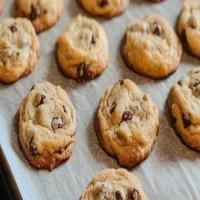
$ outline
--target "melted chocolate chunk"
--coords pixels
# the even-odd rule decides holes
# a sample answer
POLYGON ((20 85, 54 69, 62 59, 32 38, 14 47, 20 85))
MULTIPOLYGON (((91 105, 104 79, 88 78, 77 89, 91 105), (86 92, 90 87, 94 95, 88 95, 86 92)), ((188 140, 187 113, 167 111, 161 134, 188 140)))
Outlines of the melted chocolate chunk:
POLYGON ((96 38, 94 34, 92 34, 91 44, 95 44, 96 42, 96 38))
POLYGON ((177 84, 181 86, 182 86, 182 81, 180 80, 178 80, 177 84))
POLYGON ((17 27, 14 25, 12 25, 9 27, 10 29, 13 33, 18 31, 17 27))
POLYGON ((108 0, 102 0, 99 5, 100 7, 104 7, 104 6, 108 5, 108 0))
POLYGON ((120 87, 121 86, 122 86, 124 82, 123 80, 119 80, 120 87))
POLYGON ((86 62, 83 63, 82 63, 78 66, 77 71, 78 69, 78 77, 81 79, 85 79, 86 80, 90 79, 91 75, 90 66, 90 64, 86 62))
POLYGON ((123 115, 122 116, 122 121, 126 121, 131 120, 133 116, 130 111, 124 111, 123 115))
POLYGON ((64 105, 62 106, 65 113, 67 113, 66 107, 64 105))
POLYGON ((162 29, 161 25, 156 22, 153 24, 153 34, 158 35, 156 36, 161 36, 162 34, 162 29))
POLYGON ((131 199, 132 200, 141 200, 141 198, 137 189, 134 188, 132 192, 131 199))
POLYGON ((192 124, 190 120, 186 119, 184 115, 182 115, 182 119, 184 127, 185 128, 187 128, 192 124))
POLYGON ((33 155, 38 155, 39 154, 37 150, 37 148, 34 142, 34 139, 33 136, 29 142, 29 150, 31 153, 31 155, 35 156, 33 155))
POLYGON ((196 79, 195 80, 195 81, 193 85, 195 87, 196 87, 200 84, 200 80, 196 79))
POLYGON ((35 85, 33 85, 31 89, 30 90, 30 91, 35 89, 35 85))
POLYGON ((31 9, 30 18, 31 20, 35 20, 40 14, 40 10, 39 6, 34 6, 32 3, 31 5, 31 9))
POLYGON ((110 113, 111 115, 114 111, 116 107, 116 102, 113 102, 110 109, 110 113))
POLYGON ((116 200, 123 200, 123 199, 122 195, 120 191, 116 191, 115 194, 115 196, 116 200))
POLYGON ((43 104, 44 104, 44 99, 47 97, 45 95, 41 95, 41 98, 39 104, 36 106, 38 107, 43 104))
POLYGON ((198 70, 193 73, 198 74, 200 71, 200 70, 198 70))
POLYGON ((70 143, 63 147, 59 147, 59 149, 55 152, 59 154, 60 154, 64 153, 62 152, 65 151, 72 142, 70 142, 70 143))
POLYGON ((54 117, 52 120, 52 126, 53 130, 61 129, 65 128, 64 127, 63 119, 60 117, 54 117))

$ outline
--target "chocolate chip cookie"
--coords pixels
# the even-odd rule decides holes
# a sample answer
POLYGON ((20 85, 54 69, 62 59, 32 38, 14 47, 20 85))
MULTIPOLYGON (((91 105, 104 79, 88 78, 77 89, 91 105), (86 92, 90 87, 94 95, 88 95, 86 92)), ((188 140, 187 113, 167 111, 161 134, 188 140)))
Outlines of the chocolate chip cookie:
POLYGON ((125 11, 129 4, 129 0, 94 0, 90 1, 86 0, 77 0, 79 4, 80 4, 83 9, 91 15, 94 16, 98 16, 106 18, 111 18, 118 15, 122 14, 125 11))
POLYGON ((113 86, 111 86, 107 89, 104 94, 100 99, 99 104, 97 115, 98 118, 99 130, 97 130, 97 134, 100 144, 105 151, 112 156, 116 157, 121 165, 128 168, 132 168, 146 158, 150 153, 153 148, 156 138, 158 131, 159 124, 158 113, 158 109, 151 99, 149 95, 144 93, 139 89, 135 83, 128 79, 117 81, 113 86))
POLYGON ((156 14, 151 14, 146 16, 138 18, 128 24, 126 34, 126 41, 123 52, 125 60, 130 68, 143 75, 156 79, 164 78, 174 72, 178 67, 180 63, 182 55, 182 46, 180 41, 172 27, 164 18, 156 14))
POLYGON ((88 185, 86 189, 80 197, 79 200, 95 200, 99 199, 128 200, 148 200, 148 199, 138 179, 131 173, 124 169, 120 168, 118 169, 106 169, 101 171, 95 175, 88 185))
POLYGON ((19 78, 28 74, 32 71, 38 60, 40 56, 40 44, 36 34, 34 28, 29 20, 21 18, 7 18, 0 23, 0 81, 6 83, 10 83, 15 81, 19 79, 19 78))
POLYGON ((79 15, 68 25, 68 26, 65 32, 59 36, 57 41, 58 47, 57 51, 59 66, 60 68, 66 76, 73 78, 81 82, 83 81, 92 79, 98 75, 102 73, 107 66, 108 62, 108 46, 107 37, 105 32, 103 28, 96 20, 79 15))
POLYGON ((198 67, 197 67, 188 72, 188 74, 184 76, 173 85, 169 91, 168 100, 169 109, 174 119, 175 126, 178 132, 185 143, 190 147, 199 151, 200 151, 200 68, 198 67))
POLYGON ((0 0, 0 15, 2 13, 4 5, 4 0, 0 0))
POLYGON ((33 0, 15 0, 16 10, 16 16, 19 17, 25 17, 29 19, 32 23, 35 28, 37 34, 51 27, 57 22, 61 15, 63 10, 64 4, 64 0, 47 0, 49 1, 41 0, 37 1, 33 0))
POLYGON ((200 1, 196 0, 187 0, 183 2, 182 12, 181 12, 178 23, 178 32, 180 36, 183 46, 187 53, 188 53, 195 56, 200 57, 200 29, 199 31, 200 21, 199 15, 200 9, 200 1))
POLYGON ((19 139, 26 156, 29 161, 35 168, 40 169, 45 169, 52 170, 60 165, 64 161, 70 158, 71 154, 72 154, 76 139, 76 135, 75 133, 77 124, 76 119, 76 112, 66 92, 59 86, 55 86, 48 82, 38 83, 34 85, 26 97, 21 103, 19 109, 19 139))

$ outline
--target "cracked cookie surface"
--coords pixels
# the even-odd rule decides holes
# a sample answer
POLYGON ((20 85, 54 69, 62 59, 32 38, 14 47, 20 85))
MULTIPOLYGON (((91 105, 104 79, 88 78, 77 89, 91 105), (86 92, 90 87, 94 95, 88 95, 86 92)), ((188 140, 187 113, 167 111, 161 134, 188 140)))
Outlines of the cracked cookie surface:
POLYGON ((198 67, 197 67, 188 72, 188 74, 184 76, 173 85, 170 90, 168 96, 168 105, 171 113, 175 120, 175 126, 178 132, 185 143, 192 148, 197 150, 200 151, 200 95, 200 68, 198 67))
POLYGON ((15 0, 16 12, 16 16, 19 17, 25 17, 29 19, 32 23, 35 28, 36 33, 39 33, 53 26, 59 19, 62 13, 64 5, 64 0, 47 0, 49 1, 43 0, 15 0))
POLYGON ((0 27, 0 81, 6 83, 10 83, 15 81, 19 79, 19 78, 28 74, 32 71, 40 56, 40 45, 37 36, 33 27, 29 20, 21 18, 7 18, 1 22, 0 27))
POLYGON ((65 32, 59 36, 57 41, 58 45, 57 53, 58 57, 59 66, 60 68, 66 76, 76 79, 81 82, 83 81, 92 79, 103 72, 107 66, 108 62, 108 46, 107 37, 105 32, 103 28, 96 20, 79 15, 68 25, 68 26, 65 32))
POLYGON ((139 89, 135 83, 128 79, 118 81, 112 86, 109 87, 101 98, 99 102, 98 112, 97 114, 99 126, 99 131, 98 129, 97 134, 101 147, 102 145, 103 149, 111 155, 116 157, 120 164, 128 168, 132 168, 146 158, 150 153, 153 148, 156 138, 158 131, 159 123, 158 114, 158 110, 157 106, 153 103, 149 95, 144 93, 139 89))
POLYGON ((118 15, 122 14, 125 11, 129 4, 129 0, 95 0, 91 1, 85 0, 77 0, 80 5, 81 5, 84 10, 93 16, 98 16, 106 18, 111 18, 118 15))
POLYGON ((121 168, 117 169, 111 169, 113 168, 109 169, 106 169, 99 172, 95 175, 88 185, 86 189, 83 193, 79 199, 80 200, 87 200, 91 199, 98 200, 103 200, 105 199, 110 200, 114 199, 119 200, 149 200, 144 192, 142 187, 138 179, 131 173, 126 170, 121 168))
POLYGON ((55 86, 47 82, 35 84, 30 91, 25 99, 21 102, 19 110, 19 114, 20 118, 19 123, 19 139, 26 156, 29 161, 35 168, 40 169, 44 168, 52 170, 58 166, 64 161, 70 158, 73 150, 76 139, 76 112, 66 92, 59 86, 55 86))
POLYGON ((182 10, 179 18, 178 25, 178 32, 180 36, 183 46, 187 53, 188 53, 195 56, 200 57, 200 20, 199 16, 200 10, 200 1, 196 0, 187 0, 183 2, 182 10))
POLYGON ((126 42, 123 50, 124 58, 127 63, 132 69, 141 74, 153 78, 158 79, 163 78, 169 75, 175 71, 178 67, 180 63, 182 55, 182 46, 180 41, 175 32, 169 23, 165 19, 160 16, 156 14, 151 14, 137 19, 131 22, 127 25, 126 36, 126 42))

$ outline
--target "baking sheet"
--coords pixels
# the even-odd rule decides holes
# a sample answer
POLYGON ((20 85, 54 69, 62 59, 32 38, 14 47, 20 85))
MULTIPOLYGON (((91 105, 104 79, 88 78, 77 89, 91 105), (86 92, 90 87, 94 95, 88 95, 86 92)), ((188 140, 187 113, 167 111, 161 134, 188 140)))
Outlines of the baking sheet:
MULTIPOLYGON (((108 87, 120 79, 128 78, 134 81, 138 85, 140 89, 149 94, 159 109, 160 128, 154 148, 148 158, 130 171, 139 179, 147 196, 151 199, 160 199, 164 200, 173 199, 180 199, 184 200, 195 199, 200 199, 200 154, 184 145, 173 128, 166 103, 167 94, 171 85, 192 68, 200 65, 200 60, 190 56, 184 53, 182 61, 177 71, 167 78, 160 80, 154 80, 137 74, 126 66, 123 60, 121 53, 125 38, 126 25, 130 21, 139 16, 151 13, 158 13, 170 22, 175 28, 181 8, 183 0, 166 0, 161 3, 156 4, 140 0, 131 0, 128 8, 125 13, 117 17, 110 19, 95 18, 104 28, 107 34, 109 47, 109 65, 102 75, 91 81, 84 83, 79 83, 74 80, 65 77, 58 68, 56 53, 57 48, 56 43, 57 38, 66 28, 69 22, 80 13, 86 16, 91 17, 80 8, 75 0, 65 0, 64 10, 60 19, 56 25, 50 29, 38 35, 42 50, 42 54, 37 64, 32 73, 12 84, 4 84, 0 83, 0 142, 4 151, 9 164, 22 196, 24 200, 35 199, 39 200, 44 199, 52 200, 57 199, 66 199, 71 200, 78 199, 81 194, 93 176, 101 170, 108 168, 118 168, 120 167, 116 161, 105 153, 99 145, 95 132, 94 126, 96 115, 96 111, 100 97, 108 87), (73 154, 69 160, 51 172, 44 170, 36 170, 29 164, 23 153, 18 140, 18 111, 19 105, 22 100, 27 94, 34 83, 48 81, 55 85, 59 85, 67 92, 77 111, 78 116, 77 139, 73 154)), ((10 0, 6 0, 4 10, 0 18, 1 20, 15 15, 14 1, 10 0)))

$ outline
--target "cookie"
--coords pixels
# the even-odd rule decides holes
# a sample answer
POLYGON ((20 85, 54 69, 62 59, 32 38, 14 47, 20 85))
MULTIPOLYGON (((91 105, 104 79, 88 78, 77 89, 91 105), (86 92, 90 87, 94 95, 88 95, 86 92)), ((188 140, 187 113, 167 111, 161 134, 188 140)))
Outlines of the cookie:
POLYGON ((98 16, 106 18, 111 18, 121 14, 126 10, 129 4, 129 0, 95 0, 91 1, 85 0, 77 0, 80 6, 88 13, 93 16, 98 16))
POLYGON ((17 17, 24 17, 29 19, 32 23, 35 28, 36 33, 39 33, 53 26, 58 21, 61 16, 63 10, 64 4, 64 0, 48 0, 48 2, 44 0, 37 1, 33 0, 15 0, 16 14, 17 17))
POLYGON ((164 0, 149 0, 155 3, 157 3, 162 1, 164 0))
POLYGON ((105 151, 112 156, 116 157, 120 165, 128 168, 132 168, 143 160, 148 157, 154 146, 159 127, 158 110, 157 106, 153 102, 148 94, 143 93, 137 86, 135 83, 128 79, 120 80, 106 90, 104 94, 100 99, 99 104, 97 115, 98 121, 98 127, 97 134, 100 144, 105 151))
POLYGON ((4 6, 4 0, 0 0, 0 15, 2 13, 4 6))
POLYGON ((32 88, 28 94, 21 103, 19 109, 19 139, 26 157, 33 166, 38 169, 45 169, 52 170, 60 165, 64 161, 70 158, 71 154, 72 154, 76 139, 76 128, 77 124, 76 119, 76 111, 71 102, 66 92, 59 86, 55 86, 48 82, 42 83, 36 83, 32 88))
POLYGON ((162 17, 156 14, 152 14, 138 18, 131 22, 127 25, 126 36, 126 40, 123 51, 125 61, 131 69, 138 73, 151 78, 158 79, 163 78, 169 75, 175 71, 178 67, 180 63, 182 55, 182 46, 180 41, 178 37, 170 24, 162 17))
POLYGON ((103 72, 107 66, 108 62, 108 46, 107 37, 105 32, 103 28, 96 20, 79 15, 68 25, 68 26, 65 32, 58 37, 57 42, 58 46, 57 53, 58 58, 59 66, 62 72, 67 76, 75 79, 81 82, 83 81, 92 79, 103 72))
POLYGON ((170 112, 172 115, 174 119, 174 124, 177 130, 177 131, 185 143, 190 147, 199 151, 200 151, 200 68, 196 67, 190 71, 173 85, 170 90, 168 96, 168 104, 170 112))
POLYGON ((200 8, 200 1, 196 0, 187 0, 183 2, 182 11, 179 18, 178 23, 178 33, 181 39, 183 46, 187 53, 188 53, 195 56, 200 57, 200 32, 199 28, 200 22, 199 16, 200 8))
POLYGON ((40 44, 34 29, 32 25, 29 20, 21 18, 8 18, 3 20, 0 24, 0 82, 9 83, 13 82, 19 79, 19 78, 28 74, 32 71, 38 60, 40 56, 40 44))
POLYGON ((106 169, 101 171, 94 176, 83 193, 80 197, 79 200, 92 200, 103 199, 130 200, 148 200, 148 199, 145 193, 139 180, 131 173, 126 170, 121 168, 117 169, 111 169, 113 168, 109 169, 106 169))

